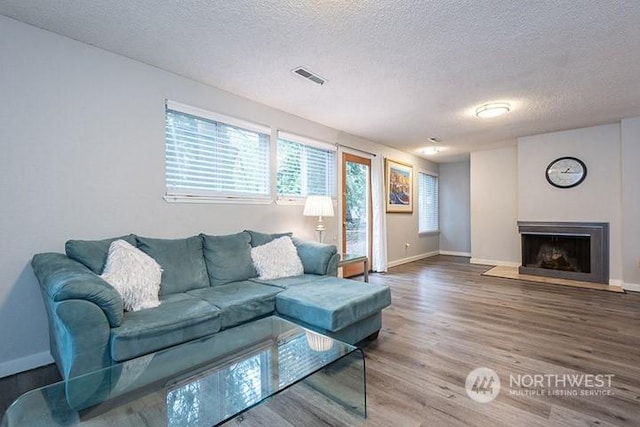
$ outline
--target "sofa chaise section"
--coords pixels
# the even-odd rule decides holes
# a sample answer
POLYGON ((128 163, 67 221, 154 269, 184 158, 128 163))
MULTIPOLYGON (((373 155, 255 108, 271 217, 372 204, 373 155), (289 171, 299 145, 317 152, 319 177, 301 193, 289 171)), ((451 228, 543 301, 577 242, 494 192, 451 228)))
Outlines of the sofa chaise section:
POLYGON ((354 344, 366 337, 377 332, 380 328, 380 311, 391 304, 391 297, 389 288, 381 285, 346 280, 334 277, 326 277, 311 282, 289 285, 287 289, 276 296, 276 309, 279 314, 298 323, 302 323, 325 334, 354 344))

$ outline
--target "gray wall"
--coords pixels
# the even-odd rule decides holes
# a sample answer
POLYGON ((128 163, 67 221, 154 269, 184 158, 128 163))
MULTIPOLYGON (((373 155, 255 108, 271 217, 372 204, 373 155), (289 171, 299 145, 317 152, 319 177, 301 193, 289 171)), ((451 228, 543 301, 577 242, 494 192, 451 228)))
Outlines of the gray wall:
MULTIPOLYGON (((418 234, 418 223, 419 207, 415 202, 412 214, 400 213, 393 213, 387 214, 387 239, 388 257, 391 265, 397 265, 407 261, 415 260, 426 256, 437 255, 439 248, 439 238, 437 233, 423 234, 418 234), (405 245, 409 243, 408 247, 405 245)), ((407 154, 396 157, 388 153, 384 156, 400 161, 412 164, 414 165, 413 171, 414 201, 417 201, 418 181, 418 172, 421 171, 437 175, 439 165, 413 162, 407 154)))
POLYGON ((622 231, 623 275, 625 286, 636 291, 640 291, 640 117, 621 120, 621 156, 622 186, 621 190, 622 198, 622 231))
MULTIPOLYGON (((247 228, 269 231, 291 230, 300 237, 314 238, 314 218, 303 218, 301 205, 170 204, 164 201, 164 101, 168 99, 330 142, 340 142, 363 146, 377 154, 406 160, 425 168, 435 167, 430 162, 341 132, 126 58, 0 16, 0 92, 4 96, 0 108, 0 141, 2 148, 0 159, 0 236, 0 377, 49 362, 47 322, 37 282, 29 265, 32 254, 47 251, 64 251, 64 241, 71 238, 92 239, 131 233, 159 237, 181 237, 203 232, 214 234, 232 233, 247 228)), ((412 250, 422 254, 437 246, 437 240, 417 238, 417 216, 397 216, 388 222, 389 236, 401 235, 408 230, 416 230, 412 250)), ((337 242, 337 218, 327 218, 327 242, 337 242)), ((390 239, 389 261, 401 256, 394 239, 390 239)))
POLYGON ((513 146, 499 149, 475 152, 471 153, 471 241, 472 263, 516 266, 520 264, 520 240, 517 229, 517 182, 518 178, 517 163, 517 148, 513 146))
POLYGON ((602 221, 610 223, 610 284, 622 285, 627 289, 640 291, 640 197, 638 186, 640 179, 640 117, 624 119, 619 123, 518 138, 517 147, 471 153, 471 193, 472 261, 494 264, 519 265, 520 255, 516 221, 602 221), (544 173, 547 166, 555 157, 574 156, 584 160, 588 169, 587 179, 578 187, 562 190, 548 185, 544 173))
POLYGON ((440 252, 461 255, 470 256, 471 248, 470 221, 470 161, 439 164, 440 240, 440 252))
POLYGON ((608 222, 610 226, 610 279, 622 282, 622 226, 621 222, 620 123, 606 125, 518 138, 518 220, 526 221, 608 222), (555 188, 546 181, 545 172, 550 162, 557 158, 565 156, 574 156, 584 161, 587 167, 587 175, 585 181, 577 187, 566 189, 555 188))

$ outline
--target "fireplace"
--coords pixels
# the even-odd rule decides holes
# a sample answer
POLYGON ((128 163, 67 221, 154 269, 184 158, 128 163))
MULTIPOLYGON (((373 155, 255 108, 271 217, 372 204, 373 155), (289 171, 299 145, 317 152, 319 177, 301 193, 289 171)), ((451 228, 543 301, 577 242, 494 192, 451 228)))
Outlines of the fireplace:
POLYGON ((518 221, 522 242, 522 264, 519 268, 520 273, 565 279, 585 281, 608 284, 609 280, 609 223, 544 222, 526 222, 518 221))

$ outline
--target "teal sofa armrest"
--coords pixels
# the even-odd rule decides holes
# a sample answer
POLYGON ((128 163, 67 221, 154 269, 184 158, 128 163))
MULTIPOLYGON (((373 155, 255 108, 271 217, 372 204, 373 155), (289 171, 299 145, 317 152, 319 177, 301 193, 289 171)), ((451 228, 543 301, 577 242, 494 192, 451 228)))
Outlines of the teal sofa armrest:
POLYGON ((117 327, 121 324, 124 312, 122 299, 119 293, 109 284, 82 264, 69 258, 63 254, 53 253, 36 254, 32 260, 32 266, 36 276, 38 278, 43 296, 47 305, 66 300, 86 300, 94 304, 102 310, 111 327, 117 327))
POLYGON ((337 253, 337 248, 333 245, 319 243, 302 240, 294 237, 293 241, 304 268, 304 273, 310 274, 327 275, 336 276, 339 257, 337 253))
MULTIPOLYGON (((73 299, 57 302, 47 305, 47 311, 50 317, 50 333, 52 354, 63 378, 68 379, 89 373, 108 367, 112 364, 109 341, 111 329, 104 313, 99 307, 90 301, 73 299)), ((90 390, 85 386, 81 394, 85 394, 84 399, 88 395, 94 393, 95 389, 90 390)), ((79 395, 71 399, 76 406, 83 398, 79 395)), ((96 383, 94 378, 90 383, 96 383)), ((97 390, 101 385, 95 385, 97 390)))
POLYGON ((111 384, 109 375, 103 369, 112 365, 109 342, 110 332, 109 324, 103 310, 93 303, 86 300, 71 299, 55 302, 50 299, 45 299, 45 304, 50 322, 50 339, 51 351, 62 377, 66 381, 64 389, 70 407, 79 410, 92 406, 102 401, 108 394, 111 384))
POLYGON ((328 263, 326 275, 331 276, 337 277, 338 265, 338 264, 340 260, 340 256, 338 253, 334 253, 336 254, 333 254, 328 263))

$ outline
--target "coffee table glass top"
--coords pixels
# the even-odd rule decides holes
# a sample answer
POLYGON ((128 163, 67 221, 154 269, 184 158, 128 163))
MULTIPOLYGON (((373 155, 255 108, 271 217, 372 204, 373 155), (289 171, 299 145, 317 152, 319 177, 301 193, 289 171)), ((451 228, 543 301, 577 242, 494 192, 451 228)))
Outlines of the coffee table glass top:
POLYGON ((205 426, 218 425, 248 410, 293 385, 301 382, 361 417, 366 417, 364 356, 358 348, 306 329, 273 315, 214 335, 144 356, 86 375, 27 392, 12 404, 3 418, 1 427, 35 425, 176 425, 205 426))

